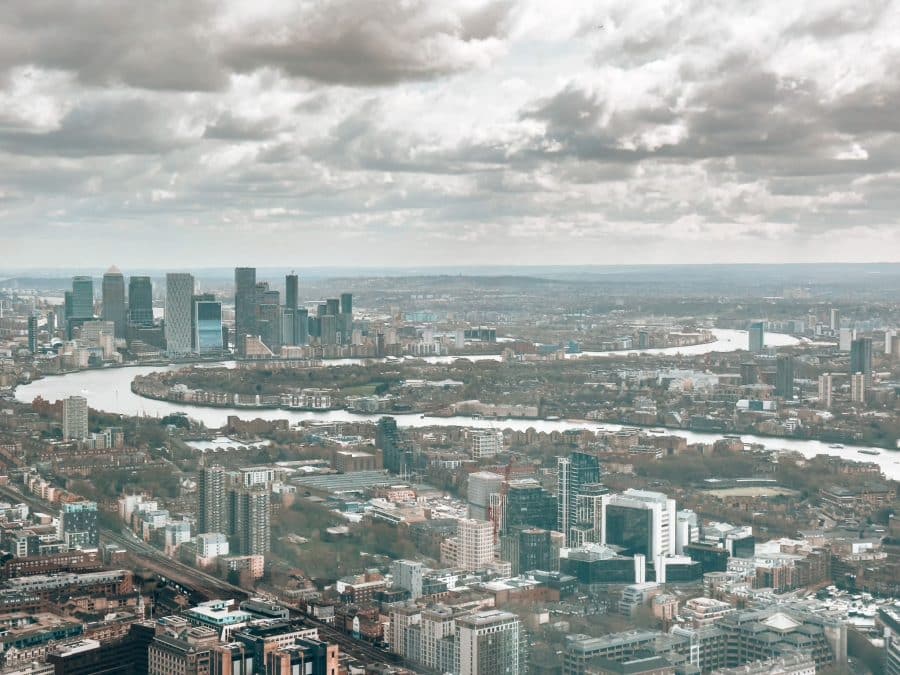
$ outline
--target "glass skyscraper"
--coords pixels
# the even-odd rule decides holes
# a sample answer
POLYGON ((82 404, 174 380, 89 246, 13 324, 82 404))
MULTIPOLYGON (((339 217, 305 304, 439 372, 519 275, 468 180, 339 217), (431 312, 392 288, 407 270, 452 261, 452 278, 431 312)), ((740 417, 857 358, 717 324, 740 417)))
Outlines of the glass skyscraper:
POLYGON ((581 452, 574 452, 568 457, 558 457, 558 488, 557 492, 558 504, 558 531, 564 535, 567 546, 570 542, 571 529, 578 524, 577 508, 578 504, 578 499, 584 485, 599 483, 601 474, 599 461, 596 456, 581 452))
POLYGON ((89 319, 93 318, 94 300, 93 281, 91 277, 87 276, 74 276, 72 283, 72 313, 66 318, 83 319, 89 319))
POLYGON ((141 326, 153 326, 152 285, 151 280, 149 276, 132 276, 129 280, 128 305, 128 318, 130 323, 141 326))
POLYGON ((221 303, 210 296, 199 296, 194 299, 193 308, 193 345, 196 352, 201 353, 219 352, 223 350, 222 313, 221 303))
POLYGON ((758 353, 764 350, 764 322, 755 322, 750 325, 748 339, 748 348, 751 353, 758 353))
POLYGON ((238 353, 243 355, 246 336, 257 334, 256 320, 257 302, 256 268, 238 267, 235 271, 235 330, 234 343, 238 353))
POLYGON ((125 337, 126 319, 126 308, 124 278, 121 272, 114 265, 104 275, 102 281, 102 320, 114 322, 115 337, 120 338, 125 337))

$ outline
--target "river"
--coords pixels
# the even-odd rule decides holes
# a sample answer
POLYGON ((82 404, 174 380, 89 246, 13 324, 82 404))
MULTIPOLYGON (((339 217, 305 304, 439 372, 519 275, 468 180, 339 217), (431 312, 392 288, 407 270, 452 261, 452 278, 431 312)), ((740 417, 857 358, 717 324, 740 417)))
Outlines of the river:
MULTIPOLYGON (((174 412, 187 412, 189 416, 203 422, 208 428, 217 428, 224 425, 229 414, 248 419, 287 419, 292 424, 304 421, 375 421, 383 415, 359 415, 340 410, 323 412, 244 408, 218 408, 186 405, 143 398, 133 393, 130 388, 133 377, 161 370, 161 366, 136 366, 82 371, 61 376, 51 376, 17 388, 16 399, 27 403, 40 396, 50 402, 69 396, 80 395, 87 397, 90 408, 134 416, 161 417, 174 412)), ((576 428, 612 431, 620 430, 623 425, 572 420, 506 420, 474 419, 467 417, 422 417, 418 415, 397 415, 399 426, 418 427, 438 425, 524 430, 531 428, 546 432, 576 428)), ((825 454, 878 463, 887 477, 900 481, 900 453, 883 450, 876 456, 859 453, 865 446, 847 445, 843 448, 831 448, 824 442, 741 435, 743 442, 757 443, 768 448, 794 450, 808 457, 825 454)), ((747 332, 716 329, 717 342, 688 347, 659 350, 644 350, 652 353, 695 354, 730 351, 747 347, 747 332)), ((671 430, 666 433, 686 438, 690 442, 711 442, 723 435, 714 433, 702 433, 684 430, 671 430)), ((766 335, 766 344, 770 346, 796 345, 799 341, 788 335, 770 333, 766 335)), ((326 361, 329 366, 361 362, 358 358, 326 361)), ((452 357, 433 357, 426 360, 435 363, 452 362, 452 357)))

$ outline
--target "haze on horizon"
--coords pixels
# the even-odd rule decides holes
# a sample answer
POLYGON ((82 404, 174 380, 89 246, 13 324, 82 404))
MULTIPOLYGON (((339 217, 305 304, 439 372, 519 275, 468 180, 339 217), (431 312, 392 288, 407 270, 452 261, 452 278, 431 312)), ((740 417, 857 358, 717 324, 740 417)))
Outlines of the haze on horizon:
POLYGON ((489 0, 324 0, 320 2, 142 2, 7 2, 0 10, 0 253, 4 267, 188 268, 238 265, 371 267, 745 262, 900 261, 900 114, 900 2, 893 0, 776 2, 619 0, 604 3, 489 0))

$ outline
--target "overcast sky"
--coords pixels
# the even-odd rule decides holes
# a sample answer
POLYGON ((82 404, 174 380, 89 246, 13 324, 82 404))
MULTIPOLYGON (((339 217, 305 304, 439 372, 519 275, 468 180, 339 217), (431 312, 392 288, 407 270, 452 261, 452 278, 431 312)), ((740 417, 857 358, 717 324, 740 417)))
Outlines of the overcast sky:
POLYGON ((92 266, 195 267, 219 265, 365 265, 857 261, 900 261, 900 1, 530 0, 503 2, 476 0, 299 0, 100 2, 27 0, 0 4, 0 266, 92 266))

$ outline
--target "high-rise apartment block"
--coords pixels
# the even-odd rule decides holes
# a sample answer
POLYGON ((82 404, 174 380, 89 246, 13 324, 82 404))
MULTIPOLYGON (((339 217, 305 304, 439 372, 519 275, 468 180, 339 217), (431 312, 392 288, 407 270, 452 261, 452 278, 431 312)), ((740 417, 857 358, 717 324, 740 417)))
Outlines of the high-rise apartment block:
POLYGON ((167 273, 166 278, 165 326, 165 334, 167 353, 171 355, 184 355, 192 352, 192 308, 194 293, 194 279, 191 274, 183 273, 167 273))
POLYGON ((212 466, 201 469, 198 486, 198 494, 199 498, 197 528, 198 533, 228 533, 230 529, 228 518, 227 489, 229 476, 221 466, 212 466))
POLYGON ((456 634, 459 653, 459 675, 515 675, 526 671, 523 632, 521 622, 515 614, 497 610, 487 610, 456 619, 456 634))
POLYGON ((86 397, 76 396, 72 396, 63 400, 63 409, 62 422, 63 436, 64 440, 83 440, 87 438, 89 431, 88 406, 86 397))
POLYGON ((751 353, 759 353, 764 351, 764 347, 765 337, 764 339, 765 326, 764 322, 755 322, 750 325, 748 333, 748 348, 751 353))
POLYGON ((827 409, 832 408, 833 377, 831 373, 825 373, 818 378, 818 395, 820 407, 827 409))
POLYGON ((868 337, 856 338, 851 342, 850 355, 850 364, 849 371, 851 375, 858 373, 862 373, 865 378, 865 383, 867 388, 872 386, 872 339, 868 337))
POLYGON ((469 431, 469 436, 472 458, 477 461, 485 458, 492 457, 503 452, 503 436, 502 431, 498 430, 482 429, 474 429, 469 431))
POLYGON ((457 524, 458 550, 457 566, 468 571, 483 569, 491 564, 494 559, 494 542, 493 523, 471 519, 460 519, 457 524))
POLYGON ((572 536, 571 530, 578 524, 578 499, 584 486, 599 483, 601 472, 598 458, 594 455, 581 452, 574 452, 568 457, 558 457, 557 462, 557 494, 558 506, 557 531, 562 533, 568 546, 571 542, 572 536))
POLYGON ((776 378, 775 395, 788 400, 793 399, 794 377, 794 368, 793 357, 789 355, 779 355, 776 360, 776 378))

